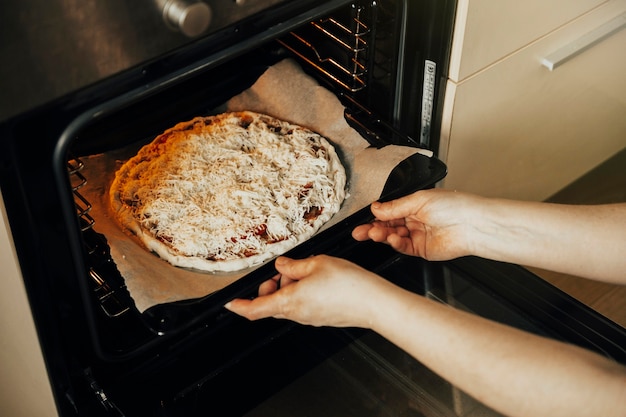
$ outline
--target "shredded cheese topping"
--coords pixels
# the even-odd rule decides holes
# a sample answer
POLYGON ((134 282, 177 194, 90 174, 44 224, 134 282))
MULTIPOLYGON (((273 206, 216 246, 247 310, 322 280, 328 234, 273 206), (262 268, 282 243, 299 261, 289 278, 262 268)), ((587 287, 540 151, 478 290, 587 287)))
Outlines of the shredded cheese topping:
POLYGON ((111 194, 132 216, 144 232, 166 245, 174 254, 216 262, 262 255, 275 243, 289 241, 295 246, 303 235, 308 237, 337 212, 345 196, 345 173, 332 146, 321 136, 307 129, 251 112, 241 112, 193 119, 168 130, 144 147, 117 172, 111 194))

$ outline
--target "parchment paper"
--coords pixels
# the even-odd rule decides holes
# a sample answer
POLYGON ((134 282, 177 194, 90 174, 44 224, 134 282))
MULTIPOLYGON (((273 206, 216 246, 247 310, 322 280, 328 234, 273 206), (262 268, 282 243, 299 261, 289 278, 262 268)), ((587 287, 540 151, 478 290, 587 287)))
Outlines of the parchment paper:
MULTIPOLYGON (((368 143, 348 125, 343 116, 344 107, 332 93, 319 85, 292 60, 284 60, 269 68, 252 87, 225 103, 223 111, 250 110, 266 114, 307 127, 322 134, 333 142, 346 168, 348 179, 348 195, 339 212, 322 229, 326 229, 379 198, 389 173, 400 161, 417 152, 430 157, 432 152, 411 147, 387 146, 381 149, 370 148, 368 143)), ((139 148, 134 147, 89 157, 85 162, 84 175, 89 181, 82 194, 93 204, 91 215, 96 221, 94 230, 105 235, 111 249, 111 254, 139 311, 143 311, 157 304, 203 297, 224 287, 251 272, 254 268, 234 273, 207 273, 174 267, 145 249, 136 237, 123 230, 115 220, 109 210, 108 191, 115 172, 124 161, 135 154, 139 148)))

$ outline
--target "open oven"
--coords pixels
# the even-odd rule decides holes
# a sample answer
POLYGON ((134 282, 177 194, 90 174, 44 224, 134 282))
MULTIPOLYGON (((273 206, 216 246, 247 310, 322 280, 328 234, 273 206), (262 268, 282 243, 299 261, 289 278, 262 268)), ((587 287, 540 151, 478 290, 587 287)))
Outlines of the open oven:
MULTIPOLYGON (((177 274, 149 258, 139 270, 134 259, 119 248, 126 243, 107 222, 101 198, 118 163, 167 128, 181 121, 234 108, 233 98, 249 97, 238 106, 253 106, 273 97, 271 88, 259 90, 259 81, 272 77, 271 87, 289 80, 303 91, 277 90, 280 117, 289 117, 294 103, 304 109, 297 121, 305 125, 318 113, 337 108, 332 117, 343 122, 363 140, 357 156, 345 152, 343 157, 355 162, 350 171, 380 177, 374 189, 349 176, 349 193, 364 199, 315 236, 288 253, 295 258, 323 252, 347 258, 407 288, 444 302, 524 329, 569 341, 625 362, 624 330, 517 266, 468 258, 439 264, 402 256, 378 244, 355 242, 349 234, 354 226, 371 220, 367 202, 377 199, 388 199, 433 186, 446 175, 447 166, 436 157, 456 1, 372 0, 180 2, 170 0, 98 5, 94 2, 48 2, 62 11, 58 20, 86 26, 96 18, 100 26, 82 27, 101 66, 86 65, 79 80, 67 78, 60 93, 32 92, 36 99, 4 106, 1 126, 0 182, 10 249, 14 247, 59 416, 101 416, 299 415, 418 416, 494 415, 379 336, 359 329, 312 328, 274 319, 251 323, 226 311, 222 306, 233 297, 253 297, 259 284, 276 274, 271 261, 232 279, 187 271, 177 281, 167 280, 177 274), (333 93, 319 101, 311 99, 311 88, 333 93), (163 286, 158 296, 149 291, 157 278, 163 286), (218 286, 196 286, 194 282, 220 281, 218 286), (99 16, 84 17, 97 9, 99 16)), ((43 64, 37 70, 43 74, 55 61, 41 49, 43 64)), ((60 56, 75 61, 71 45, 66 43, 60 56)), ((24 16, 36 1, 21 5, 24 16)), ((70 75, 57 73, 51 83, 70 75)), ((19 81, 7 89, 21 89, 19 81)))

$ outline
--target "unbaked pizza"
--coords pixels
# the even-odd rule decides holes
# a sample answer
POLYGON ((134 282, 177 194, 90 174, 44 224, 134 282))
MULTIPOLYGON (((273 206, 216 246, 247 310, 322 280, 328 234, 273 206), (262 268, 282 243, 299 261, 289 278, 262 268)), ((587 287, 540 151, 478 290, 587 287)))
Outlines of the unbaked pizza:
POLYGON ((251 112, 233 112, 212 116, 198 117, 168 129, 124 163, 116 173, 110 189, 110 200, 113 213, 122 226, 133 232, 148 249, 175 266, 207 271, 236 271, 257 265, 287 251, 312 236, 338 211, 345 196, 346 174, 335 149, 324 137, 308 129, 269 116, 251 112))

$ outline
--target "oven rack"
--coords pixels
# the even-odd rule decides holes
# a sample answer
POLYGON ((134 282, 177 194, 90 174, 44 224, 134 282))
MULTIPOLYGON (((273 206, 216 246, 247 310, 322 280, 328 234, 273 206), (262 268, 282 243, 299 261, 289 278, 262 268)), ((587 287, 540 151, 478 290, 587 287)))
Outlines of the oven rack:
MULTIPOLYGON (((85 167, 85 163, 79 158, 68 155, 67 169, 69 177, 75 205, 81 231, 85 235, 87 231, 93 230, 95 223, 95 219, 90 215, 93 205, 81 194, 80 189, 87 184, 87 179, 81 172, 85 167)), ((92 283, 94 293, 101 308, 106 315, 111 318, 115 318, 120 316, 130 310, 130 306, 121 300, 116 291, 94 268, 90 268, 89 273, 92 283)), ((101 245, 85 240, 84 244, 87 254, 92 257, 98 256, 98 252, 102 250, 101 245)))
POLYGON ((300 30, 291 32, 285 37, 278 41, 281 45, 343 90, 353 93, 359 92, 369 86, 368 78, 372 72, 373 56, 370 51, 375 31, 367 22, 375 22, 371 15, 377 7, 375 3, 369 7, 353 4, 351 16, 343 21, 337 18, 331 17, 310 22, 308 26, 300 30))
POLYGON ((86 177, 81 172, 84 168, 84 162, 78 158, 70 156, 67 163, 67 168, 70 179, 71 186, 78 218, 83 232, 92 228, 95 223, 93 217, 89 214, 92 208, 91 204, 79 191, 87 182, 86 177))
POLYGON ((345 105, 344 116, 349 125, 361 134, 373 147, 380 148, 392 143, 408 146, 421 147, 425 147, 425 144, 421 144, 412 137, 402 132, 381 118, 376 116, 373 112, 349 95, 340 93, 339 97, 342 103, 345 105))

